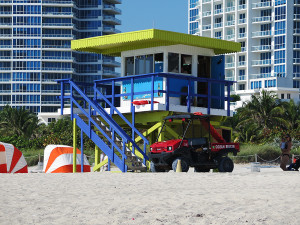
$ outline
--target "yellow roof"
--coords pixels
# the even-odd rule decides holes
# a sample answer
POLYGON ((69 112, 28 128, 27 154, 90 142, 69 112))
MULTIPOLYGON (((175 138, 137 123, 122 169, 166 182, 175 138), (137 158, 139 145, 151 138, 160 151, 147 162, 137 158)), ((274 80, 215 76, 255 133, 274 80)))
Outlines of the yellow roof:
POLYGON ((155 29, 148 29, 150 30, 145 30, 123 33, 101 36, 96 37, 77 40, 72 40, 71 44, 71 48, 74 50, 108 55, 115 56, 120 56, 121 52, 131 50, 162 46, 176 45, 180 44, 185 45, 205 48, 214 50, 215 54, 221 54, 237 52, 241 51, 241 47, 240 43, 233 42, 217 39, 186 34, 175 32, 161 30, 155 29))

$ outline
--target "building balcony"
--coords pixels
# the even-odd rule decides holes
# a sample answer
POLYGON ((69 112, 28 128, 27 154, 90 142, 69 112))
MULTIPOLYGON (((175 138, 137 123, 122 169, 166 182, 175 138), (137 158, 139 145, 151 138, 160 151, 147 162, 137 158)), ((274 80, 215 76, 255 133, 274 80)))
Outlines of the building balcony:
POLYGON ((300 58, 294 58, 293 60, 293 64, 300 64, 300 58))
POLYGON ((246 61, 242 61, 238 62, 238 67, 245 67, 246 65, 246 61))
POLYGON ((252 66, 263 66, 272 64, 272 60, 270 59, 266 59, 264 60, 252 60, 252 66))
POLYGON ((108 34, 112 34, 121 33, 121 31, 112 27, 103 27, 103 32, 107 33, 108 34))
POLYGON ((42 2, 44 7, 45 4, 45 6, 49 5, 53 5, 57 6, 62 5, 73 5, 73 0, 66 0, 62 1, 58 0, 43 0, 42 2))
POLYGON ((12 45, 0 45, 0 48, 3 49, 8 49, 12 48, 12 45))
POLYGON ((219 36, 217 37, 213 37, 216 39, 223 39, 223 36, 219 36))
POLYGON ((73 68, 63 68, 49 67, 43 67, 42 69, 43 71, 52 72, 50 71, 55 72, 59 71, 62 72, 73 72, 73 68))
POLYGON ((214 28, 222 28, 223 27, 223 23, 215 23, 214 26, 214 28))
POLYGON ((109 70, 105 70, 104 68, 103 72, 103 75, 106 76, 120 76, 120 73, 113 71, 109 70))
POLYGON ((256 17, 252 18, 252 23, 266 23, 271 22, 273 18, 270 16, 265 16, 261 17, 256 17))
POLYGON ((63 28, 71 28, 69 29, 73 28, 73 24, 71 23, 43 23, 42 26, 44 28, 50 27, 52 28, 56 27, 63 28))
POLYGON ((71 12, 43 12, 43 16, 46 17, 69 17, 67 18, 73 17, 73 13, 71 12))
POLYGON ((106 2, 113 4, 122 4, 122 0, 103 0, 106 2))
POLYGON ((11 4, 12 2, 12 0, 0 0, 0 5, 11 4))
POLYGON ((252 9, 267 8, 271 8, 272 6, 272 2, 270 1, 266 2, 262 2, 254 3, 252 5, 252 9))
POLYGON ((121 14, 121 10, 111 5, 104 5, 103 7, 103 11, 104 11, 114 14, 121 14))
POLYGON ((103 22, 107 23, 108 24, 117 25, 121 25, 121 20, 118 19, 112 16, 103 16, 103 22))
POLYGON ((74 37, 74 35, 70 34, 43 34, 42 37, 46 39, 73 39, 74 37))
POLYGON ((272 74, 270 73, 262 73, 260 74, 253 74, 249 76, 249 79, 257 79, 268 78, 272 76, 272 74))
POLYGON ((225 77, 225 80, 230 81, 234 81, 235 80, 234 77, 225 77))
POLYGON ((226 69, 230 68, 234 68, 235 67, 235 63, 233 62, 229 62, 231 63, 225 63, 225 67, 226 69))
POLYGON ((235 24, 235 20, 231 20, 233 21, 227 21, 225 24, 225 26, 234 26, 235 24))
POLYGON ((4 17, 6 16, 4 15, 11 16, 12 12, 10 11, 0 11, 0 13, 1 17, 5 16, 4 17))
POLYGON ((294 49, 296 49, 300 48, 300 43, 294 43, 293 46, 294 49))
POLYGON ((300 29, 294 29, 294 32, 292 32, 296 35, 300 35, 300 29))
POLYGON ((202 13, 202 16, 205 17, 211 16, 211 11, 206 11, 202 13))
POLYGON ((207 25, 203 25, 202 27, 202 30, 207 30, 211 29, 211 24, 207 25))
POLYGON ((59 50, 63 49, 67 49, 70 50, 71 46, 69 45, 42 45, 42 48, 45 49, 51 48, 52 49, 61 49, 59 50))
POLYGON ((230 34, 232 35, 226 35, 225 38, 227 40, 233 40, 235 38, 235 34, 230 34))
POLYGON ((300 73, 293 73, 293 79, 296 80, 300 80, 300 73))
POLYGON ((238 24, 245 24, 247 21, 247 19, 239 19, 238 22, 238 24))
POLYGON ((294 0, 294 5, 300 5, 300 0, 294 0))
POLYGON ((103 64, 104 66, 119 67, 121 66, 121 63, 116 61, 112 59, 103 59, 103 64))
POLYGON ((243 76, 238 76, 238 79, 236 80, 241 81, 246 81, 246 75, 241 75, 243 76))
POLYGON ((245 52, 247 50, 246 47, 241 47, 241 52, 245 52))
POLYGON ((252 48, 252 51, 268 51, 272 49, 272 46, 270 45, 261 45, 257 46, 253 46, 252 48))
POLYGON ((226 13, 230 12, 234 12, 235 10, 235 6, 230 6, 232 7, 226 7, 225 11, 226 13))
POLYGON ((0 70, 1 72, 6 71, 11 71, 11 67, 0 67, 0 70))
POLYGON ((255 38, 264 37, 273 35, 271 34, 273 33, 269 30, 270 31, 262 31, 252 32, 252 37, 255 38))
POLYGON ((294 20, 300 20, 300 14, 294 14, 294 20))
POLYGON ((211 3, 212 0, 203 0, 202 3, 202 4, 211 3))
POLYGON ((48 56, 42 56, 43 61, 65 61, 72 62, 73 60, 73 58, 71 57, 64 57, 48 56))
POLYGON ((61 101, 60 100, 56 101, 43 101, 42 99, 41 104, 46 105, 54 105, 61 104, 61 101))
POLYGON ((240 33, 238 36, 239 39, 242 39, 247 37, 247 33, 240 33))
POLYGON ((216 9, 218 10, 214 10, 214 15, 218 15, 223 13, 223 9, 216 9))
POLYGON ((246 10, 247 9, 247 5, 245 4, 241 5, 239 5, 238 8, 239 12, 241 10, 246 10))

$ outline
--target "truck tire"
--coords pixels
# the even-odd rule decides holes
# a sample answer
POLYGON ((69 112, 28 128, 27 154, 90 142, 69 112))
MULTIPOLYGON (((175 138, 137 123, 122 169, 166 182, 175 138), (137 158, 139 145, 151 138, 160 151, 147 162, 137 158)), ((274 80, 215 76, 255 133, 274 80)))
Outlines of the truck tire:
POLYGON ((219 172, 232 172, 234 168, 234 165, 232 160, 228 157, 222 157, 219 161, 218 168, 219 172))
POLYGON ((150 171, 153 172, 165 172, 165 170, 163 169, 158 168, 160 167, 154 166, 156 165, 152 162, 150 162, 150 171))
POLYGON ((178 160, 181 160, 181 164, 182 172, 188 172, 189 168, 189 164, 188 164, 187 160, 186 160, 182 158, 178 158, 174 160, 172 164, 172 168, 174 172, 176 172, 178 160))
POLYGON ((210 172, 210 169, 206 168, 199 167, 195 167, 194 170, 194 172, 210 172))

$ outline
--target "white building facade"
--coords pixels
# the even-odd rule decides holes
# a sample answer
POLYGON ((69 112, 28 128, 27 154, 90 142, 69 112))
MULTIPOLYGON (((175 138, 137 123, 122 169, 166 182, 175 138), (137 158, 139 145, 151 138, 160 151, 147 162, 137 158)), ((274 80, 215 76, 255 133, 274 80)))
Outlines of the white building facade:
POLYGON ((249 100, 252 94, 259 94, 262 89, 276 92, 280 99, 293 99, 298 103, 300 96, 299 92, 300 84, 300 0, 189 0, 189 33, 197 35, 222 39, 241 43, 242 51, 238 53, 226 55, 225 70, 225 75, 227 80, 233 80, 238 82, 233 86, 233 93, 241 96, 241 100, 232 105, 233 109, 242 106, 243 102, 249 100))

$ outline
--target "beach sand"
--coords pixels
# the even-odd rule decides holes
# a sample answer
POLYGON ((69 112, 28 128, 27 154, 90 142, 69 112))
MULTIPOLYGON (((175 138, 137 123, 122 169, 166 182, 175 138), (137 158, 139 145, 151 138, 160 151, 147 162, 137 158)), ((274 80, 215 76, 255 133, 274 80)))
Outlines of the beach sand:
POLYGON ((113 173, 109 172, 77 174, 46 174, 40 173, 18 174, 0 174, 1 205, 0 216, 0 224, 6 225, 11 224, 156 224, 274 224, 300 224, 300 172, 284 172, 277 168, 261 168, 261 172, 250 172, 250 165, 236 165, 233 173, 195 173, 191 170, 187 173, 113 173))

